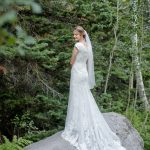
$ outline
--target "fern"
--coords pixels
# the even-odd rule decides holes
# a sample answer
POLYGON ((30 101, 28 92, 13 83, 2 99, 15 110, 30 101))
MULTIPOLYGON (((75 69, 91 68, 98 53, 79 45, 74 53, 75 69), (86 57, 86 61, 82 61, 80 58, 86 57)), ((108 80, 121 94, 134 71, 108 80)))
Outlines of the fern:
POLYGON ((4 136, 3 135, 4 141, 4 143, 0 145, 0 150, 23 150, 23 146, 24 147, 29 144, 33 142, 25 139, 24 139, 21 137, 17 139, 17 136, 14 136, 12 142, 11 142, 4 136))

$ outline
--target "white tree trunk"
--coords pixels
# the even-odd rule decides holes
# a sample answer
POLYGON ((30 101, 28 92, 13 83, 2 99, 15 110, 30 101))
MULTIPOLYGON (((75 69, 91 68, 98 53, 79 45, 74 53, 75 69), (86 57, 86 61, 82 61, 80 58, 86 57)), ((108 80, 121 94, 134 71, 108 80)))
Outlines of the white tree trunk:
POLYGON ((137 17, 138 0, 132 0, 133 17, 134 20, 133 21, 133 29, 134 33, 132 41, 133 58, 134 67, 136 78, 137 87, 140 99, 141 99, 144 103, 146 110, 149 109, 149 105, 147 97, 145 91, 143 80, 142 73, 141 71, 139 58, 138 53, 138 40, 137 27, 138 21, 137 19, 138 15, 137 17))
POLYGON ((149 104, 148 101, 145 91, 143 80, 142 73, 140 68, 139 57, 138 56, 134 56, 134 61, 135 69, 136 81, 139 95, 141 100, 143 100, 144 104, 145 104, 145 108, 147 108, 149 104))

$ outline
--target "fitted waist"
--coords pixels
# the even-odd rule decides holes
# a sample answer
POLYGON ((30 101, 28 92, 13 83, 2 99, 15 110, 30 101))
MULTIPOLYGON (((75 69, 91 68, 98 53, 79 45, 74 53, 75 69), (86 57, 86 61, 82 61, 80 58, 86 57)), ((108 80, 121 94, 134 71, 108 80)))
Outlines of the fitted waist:
POLYGON ((86 63, 81 64, 83 63, 74 63, 72 67, 72 70, 82 71, 86 72, 84 71, 87 71, 87 67, 86 63))

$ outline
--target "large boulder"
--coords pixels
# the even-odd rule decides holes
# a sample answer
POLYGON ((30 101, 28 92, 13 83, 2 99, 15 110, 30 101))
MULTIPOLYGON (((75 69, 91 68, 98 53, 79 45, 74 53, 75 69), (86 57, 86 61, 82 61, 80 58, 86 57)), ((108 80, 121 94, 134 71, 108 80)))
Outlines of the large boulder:
MULTIPOLYGON (((108 113, 103 113, 103 115, 108 124, 112 130, 113 131, 118 135, 121 141, 123 146, 128 150, 144 150, 144 143, 142 139, 136 129, 133 128, 133 127, 127 118, 119 114, 112 112, 108 113)), ((60 131, 53 135, 44 139, 29 145, 26 148, 25 146, 25 150, 76 150, 68 142, 62 139, 60 135, 62 131, 60 131)))

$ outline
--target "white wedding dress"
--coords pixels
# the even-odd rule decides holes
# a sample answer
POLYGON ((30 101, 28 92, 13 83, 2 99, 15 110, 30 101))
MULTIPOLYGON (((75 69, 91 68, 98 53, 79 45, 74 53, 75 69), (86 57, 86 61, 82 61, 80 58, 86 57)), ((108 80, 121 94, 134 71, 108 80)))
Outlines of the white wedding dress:
POLYGON ((61 136, 78 150, 126 150, 121 144, 119 137, 112 131, 108 125, 99 109, 91 92, 89 87, 88 80, 88 76, 87 67, 86 63, 88 59, 88 55, 87 48, 83 43, 77 42, 74 47, 77 47, 78 51, 75 62, 72 67, 71 70, 70 87, 69 98, 65 128, 61 135, 61 136))

